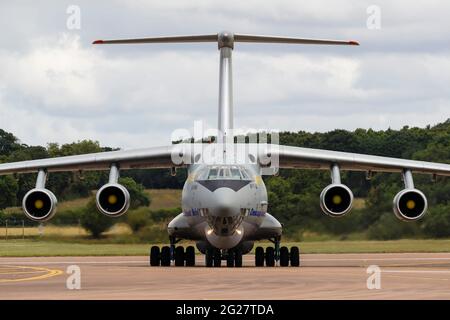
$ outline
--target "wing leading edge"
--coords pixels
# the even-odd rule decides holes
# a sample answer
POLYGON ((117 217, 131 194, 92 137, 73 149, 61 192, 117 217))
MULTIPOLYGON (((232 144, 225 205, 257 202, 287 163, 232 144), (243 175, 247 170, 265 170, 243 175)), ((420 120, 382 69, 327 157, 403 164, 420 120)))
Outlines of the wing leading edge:
POLYGON ((416 173, 434 174, 444 176, 450 176, 450 165, 448 164, 419 161, 377 156, 362 154, 332 151, 318 149, 302 148, 301 147, 269 145, 262 157, 271 158, 278 157, 279 167, 284 168, 315 169, 330 169, 331 164, 338 164, 342 170, 355 171, 390 172, 401 172, 407 168, 416 173))
POLYGON ((125 150, 96 153, 43 159, 0 164, 0 175, 19 173, 29 173, 36 172, 40 169, 45 169, 49 172, 65 171, 96 170, 108 170, 113 163, 118 164, 121 169, 156 168, 170 168, 176 166, 182 165, 182 163, 177 165, 172 161, 172 154, 176 145, 172 146, 159 147, 131 150, 125 150))
MULTIPOLYGON (((355 171, 390 172, 401 172, 405 169, 409 169, 416 173, 420 173, 450 176, 450 164, 437 163, 352 153, 279 145, 258 145, 259 163, 267 166, 267 159, 278 159, 269 164, 283 168, 312 169, 330 169, 331 164, 338 164, 342 170, 355 171)), ((125 150, 43 159, 0 164, 0 175, 19 173, 29 173, 36 172, 40 169, 45 169, 49 172, 91 170, 108 170, 113 163, 119 164, 121 169, 158 168, 170 168, 176 166, 183 166, 188 163, 191 158, 191 146, 174 145, 169 146, 130 150, 125 150), (175 164, 172 160, 172 154, 177 154, 181 162, 175 164)), ((234 147, 239 148, 238 144, 234 147)))

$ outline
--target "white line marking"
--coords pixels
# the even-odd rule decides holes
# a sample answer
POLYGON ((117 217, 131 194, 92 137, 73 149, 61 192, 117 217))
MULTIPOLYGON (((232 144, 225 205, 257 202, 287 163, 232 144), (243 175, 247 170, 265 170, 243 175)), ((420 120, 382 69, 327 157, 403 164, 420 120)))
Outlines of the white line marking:
MULTIPOLYGON (((61 261, 37 261, 17 260, 13 260, 1 261, 3 259, 9 259, 7 258, 0 258, 0 264, 0 265, 4 265, 16 263, 22 264, 37 265, 67 264, 101 264, 146 264, 149 260, 145 257, 141 260, 131 260, 127 261, 123 260, 109 261, 81 261, 77 260, 61 261)), ((431 257, 389 258, 378 258, 375 257, 371 258, 305 258, 302 259, 303 262, 321 262, 344 261, 360 261, 364 262, 375 261, 450 261, 450 257, 431 257)), ((250 259, 249 256, 245 261, 250 259)))
POLYGON ((436 258, 429 257, 429 258, 423 257, 425 258, 415 258, 411 257, 413 258, 336 258, 312 259, 304 258, 303 261, 316 261, 314 262, 321 261, 427 261, 450 260, 450 257, 436 258))
POLYGON ((46 262, 42 261, 42 262, 27 261, 15 260, 11 260, 13 261, 4 262, 0 262, 0 265, 17 264, 39 265, 63 264, 130 264, 128 263, 135 264, 140 264, 148 262, 146 261, 148 260, 136 261, 103 261, 105 262, 97 261, 75 261, 77 260, 71 261, 52 261, 46 262))
POLYGON ((442 273, 446 274, 450 274, 450 269, 449 271, 443 270, 381 270, 382 273, 433 273, 442 274, 442 273))

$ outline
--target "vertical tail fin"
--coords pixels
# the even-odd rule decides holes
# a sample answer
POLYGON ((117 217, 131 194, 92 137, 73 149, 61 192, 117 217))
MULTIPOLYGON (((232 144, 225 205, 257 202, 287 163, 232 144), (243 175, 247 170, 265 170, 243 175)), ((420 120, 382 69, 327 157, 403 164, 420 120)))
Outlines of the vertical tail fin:
POLYGON ((220 53, 219 111, 218 122, 218 128, 219 134, 218 141, 223 142, 232 134, 233 124, 233 107, 232 84, 232 51, 235 42, 260 43, 293 44, 318 45, 347 45, 354 46, 360 44, 355 41, 316 39, 289 37, 270 36, 260 35, 236 34, 229 32, 221 32, 216 34, 173 36, 112 40, 96 40, 92 44, 133 44, 156 43, 183 43, 206 42, 217 42, 220 53))

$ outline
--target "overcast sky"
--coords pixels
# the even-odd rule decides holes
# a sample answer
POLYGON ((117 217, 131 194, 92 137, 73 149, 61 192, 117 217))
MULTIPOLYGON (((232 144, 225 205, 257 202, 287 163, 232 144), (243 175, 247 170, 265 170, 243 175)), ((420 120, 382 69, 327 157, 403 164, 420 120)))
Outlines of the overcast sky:
POLYGON ((215 33, 222 30, 246 33, 356 40, 361 43, 361 47, 343 47, 236 44, 233 57, 235 128, 272 128, 282 130, 326 131, 341 128, 347 129, 364 128, 384 129, 435 124, 450 118, 450 2, 434 0, 413 1, 367 1, 363 0, 317 1, 247 1, 166 0, 162 1, 125 0, 105 1, 0 1, 0 8, 0 128, 14 133, 23 143, 45 145, 49 142, 65 143, 85 139, 96 139, 103 145, 125 148, 155 146, 169 144, 171 132, 179 127, 192 130, 195 120, 203 120, 208 127, 217 126, 218 74, 219 55, 216 44, 91 46, 91 41, 98 39, 187 34, 215 33), (374 22, 367 10, 373 4, 380 8, 380 29, 367 28, 367 20, 374 22), (77 5, 81 11, 80 29, 67 27, 73 16, 66 11, 70 5, 77 5))

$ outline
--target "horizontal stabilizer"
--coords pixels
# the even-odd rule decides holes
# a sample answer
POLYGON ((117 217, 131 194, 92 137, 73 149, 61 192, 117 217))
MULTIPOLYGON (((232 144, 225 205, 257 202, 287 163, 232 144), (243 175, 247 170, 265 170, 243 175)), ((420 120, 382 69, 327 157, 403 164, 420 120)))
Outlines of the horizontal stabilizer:
POLYGON ((218 36, 217 34, 211 34, 207 35, 199 35, 177 36, 167 36, 159 37, 141 38, 129 39, 107 40, 97 40, 92 43, 95 44, 120 44, 155 43, 176 43, 199 42, 217 42, 218 36))
POLYGON ((261 43, 273 43, 296 44, 336 45, 359 45, 357 41, 339 40, 316 39, 302 38, 258 35, 240 34, 235 34, 228 32, 223 32, 216 34, 196 35, 174 36, 155 37, 128 39, 104 40, 97 40, 92 43, 95 44, 128 44, 151 43, 181 43, 204 42, 215 42, 219 43, 219 47, 226 46, 233 47, 234 42, 261 43))
POLYGON ((297 44, 309 44, 332 45, 359 45, 359 43, 355 41, 316 39, 301 38, 291 37, 267 36, 259 35, 235 34, 234 39, 235 42, 242 42, 265 43, 274 43, 297 44))

